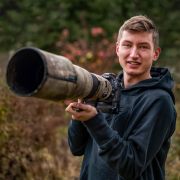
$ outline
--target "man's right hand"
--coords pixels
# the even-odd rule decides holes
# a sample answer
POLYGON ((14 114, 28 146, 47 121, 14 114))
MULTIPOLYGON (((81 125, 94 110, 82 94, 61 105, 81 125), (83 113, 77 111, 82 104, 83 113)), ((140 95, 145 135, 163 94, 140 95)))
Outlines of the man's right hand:
POLYGON ((97 115, 98 112, 97 111, 95 107, 88 104, 86 104, 82 103, 79 99, 78 102, 74 102, 70 103, 66 109, 64 110, 67 112, 72 115, 72 119, 82 121, 86 121, 92 118, 97 115))

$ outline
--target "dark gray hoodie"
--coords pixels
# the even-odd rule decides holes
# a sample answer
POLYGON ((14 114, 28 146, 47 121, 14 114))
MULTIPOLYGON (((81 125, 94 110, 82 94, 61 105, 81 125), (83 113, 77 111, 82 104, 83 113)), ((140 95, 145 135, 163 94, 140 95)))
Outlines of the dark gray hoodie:
MULTIPOLYGON (((82 164, 80 178, 82 180, 165 180, 165 163, 170 145, 170 139, 175 129, 176 113, 174 106, 175 101, 172 91, 173 81, 168 70, 164 68, 151 68, 151 74, 152 78, 147 80, 142 81, 137 84, 125 89, 122 87, 120 90, 120 110, 118 114, 107 114, 99 113, 93 118, 83 123, 75 120, 71 121, 68 131, 68 139, 70 148, 73 154, 79 156, 84 154, 84 158, 82 164)), ((123 74, 120 74, 117 79, 120 83, 123 78, 123 74)))

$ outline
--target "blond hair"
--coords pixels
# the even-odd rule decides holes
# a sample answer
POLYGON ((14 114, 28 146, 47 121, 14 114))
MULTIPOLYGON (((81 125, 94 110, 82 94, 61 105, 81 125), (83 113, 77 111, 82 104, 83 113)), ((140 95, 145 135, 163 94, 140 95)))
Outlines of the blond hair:
POLYGON ((120 40, 122 36, 122 32, 124 31, 137 32, 147 32, 152 33, 153 42, 154 46, 155 49, 159 47, 159 34, 158 30, 155 25, 153 21, 145 16, 141 15, 137 15, 139 16, 134 16, 124 22, 124 24, 120 27, 117 40, 119 43, 119 39, 120 40))

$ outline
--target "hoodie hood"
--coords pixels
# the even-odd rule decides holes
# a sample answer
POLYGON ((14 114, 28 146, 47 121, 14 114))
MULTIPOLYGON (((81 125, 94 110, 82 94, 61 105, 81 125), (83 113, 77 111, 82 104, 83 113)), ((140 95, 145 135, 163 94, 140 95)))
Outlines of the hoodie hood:
MULTIPOLYGON (((168 69, 167 68, 153 67, 152 67, 150 72, 152 77, 151 79, 144 80, 126 89, 123 90, 128 91, 129 91, 134 94, 135 92, 140 91, 147 89, 161 89, 167 92, 168 92, 172 99, 175 104, 175 98, 173 94, 172 90, 174 86, 174 82, 172 77, 168 69)), ((118 74, 118 80, 119 82, 123 82, 123 74, 122 72, 119 76, 118 74)))

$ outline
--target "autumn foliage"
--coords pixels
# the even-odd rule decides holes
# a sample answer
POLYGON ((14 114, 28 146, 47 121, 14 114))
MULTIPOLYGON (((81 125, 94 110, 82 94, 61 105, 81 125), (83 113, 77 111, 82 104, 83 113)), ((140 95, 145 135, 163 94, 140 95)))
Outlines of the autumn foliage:
POLYGON ((84 38, 81 38, 76 41, 71 42, 69 39, 70 35, 70 31, 68 29, 64 29, 60 35, 59 34, 59 39, 56 44, 56 48, 59 50, 59 54, 60 54, 66 57, 70 60, 75 64, 81 66, 86 69, 90 71, 95 73, 112 72, 120 70, 120 66, 119 66, 117 57, 116 56, 115 45, 116 47, 116 33, 112 39, 108 39, 106 35, 106 33, 104 29, 100 27, 93 27, 94 28, 91 28, 89 34, 86 29, 82 30, 86 35, 86 37, 89 37, 90 41, 88 41, 84 38))

